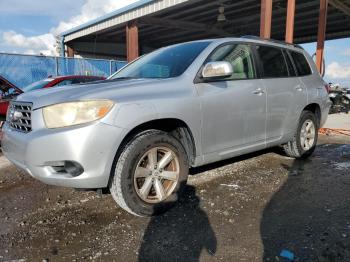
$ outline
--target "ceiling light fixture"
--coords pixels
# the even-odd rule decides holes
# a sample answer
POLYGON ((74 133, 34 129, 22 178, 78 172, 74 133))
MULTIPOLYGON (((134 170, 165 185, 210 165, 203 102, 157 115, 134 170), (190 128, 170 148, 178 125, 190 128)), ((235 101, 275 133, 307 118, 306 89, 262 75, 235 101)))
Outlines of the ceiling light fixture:
POLYGON ((224 13, 225 11, 225 10, 224 6, 220 6, 219 9, 219 14, 217 18, 218 23, 219 22, 223 22, 226 21, 226 17, 224 13))

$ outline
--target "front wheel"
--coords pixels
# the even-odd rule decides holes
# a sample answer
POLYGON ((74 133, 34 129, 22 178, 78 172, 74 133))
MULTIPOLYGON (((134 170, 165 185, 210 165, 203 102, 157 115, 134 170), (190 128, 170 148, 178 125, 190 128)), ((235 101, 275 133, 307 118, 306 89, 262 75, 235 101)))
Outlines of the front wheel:
POLYGON ((114 165, 114 174, 110 186, 110 191, 115 201, 124 209, 130 213, 140 216, 149 216, 159 214, 167 210, 174 205, 186 184, 188 173, 188 159, 183 145, 174 137, 165 132, 157 130, 149 130, 139 134, 127 144, 114 165))
POLYGON ((317 143, 318 135, 318 123, 316 119, 315 114, 309 111, 303 111, 301 115, 296 133, 293 139, 283 146, 285 153, 289 156, 295 158, 306 158, 310 156, 314 151, 317 143))

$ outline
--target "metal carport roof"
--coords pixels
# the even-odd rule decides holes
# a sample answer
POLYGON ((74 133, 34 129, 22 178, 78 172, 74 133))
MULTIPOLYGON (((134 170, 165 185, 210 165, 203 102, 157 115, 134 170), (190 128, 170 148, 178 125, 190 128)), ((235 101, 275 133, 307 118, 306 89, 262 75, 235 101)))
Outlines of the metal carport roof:
MULTIPOLYGON (((141 52, 167 45, 180 42, 206 38, 248 35, 259 35, 262 0, 222 0, 218 1, 208 0, 142 0, 140 1, 63 33, 64 42, 78 53, 82 43, 94 43, 95 47, 93 53, 98 54, 104 50, 97 45, 115 45, 117 50, 117 43, 125 45, 126 39, 126 25, 131 21, 137 21, 139 43, 141 52), (226 21, 222 22, 217 21, 219 6, 224 6, 225 10, 226 21)), ((316 41, 317 37, 320 6, 320 0, 307 0, 305 1, 296 1, 294 31, 294 42, 301 43, 316 41)), ((350 37, 350 0, 328 0, 328 10, 326 40, 339 38, 350 37)), ((272 9, 271 38, 283 40, 285 36, 287 9, 287 0, 272 0, 272 9)), ((114 51, 107 55, 116 56, 114 51)))

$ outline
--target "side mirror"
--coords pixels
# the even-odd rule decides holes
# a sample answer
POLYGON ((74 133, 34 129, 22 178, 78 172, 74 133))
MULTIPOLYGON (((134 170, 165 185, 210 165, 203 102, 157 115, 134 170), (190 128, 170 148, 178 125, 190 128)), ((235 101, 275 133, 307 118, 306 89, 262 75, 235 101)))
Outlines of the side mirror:
POLYGON ((232 65, 228 62, 224 61, 220 61, 216 62, 210 62, 205 65, 202 72, 202 77, 205 79, 219 78, 223 78, 231 76, 233 73, 233 69, 232 65))

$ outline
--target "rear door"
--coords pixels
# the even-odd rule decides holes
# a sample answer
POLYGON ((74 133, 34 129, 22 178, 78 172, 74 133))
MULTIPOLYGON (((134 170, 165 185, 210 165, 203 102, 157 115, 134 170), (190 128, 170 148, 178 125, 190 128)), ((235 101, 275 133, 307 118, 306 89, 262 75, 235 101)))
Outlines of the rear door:
POLYGON ((298 109, 300 104, 303 104, 303 99, 306 98, 306 90, 299 80, 292 65, 288 63, 289 59, 283 49, 279 47, 264 45, 257 45, 256 50, 261 63, 261 67, 263 76, 263 83, 267 91, 267 124, 266 133, 267 143, 272 143, 280 140, 285 135, 294 133, 296 124, 299 117, 298 109))
POLYGON ((324 83, 320 77, 318 73, 312 75, 312 71, 310 66, 306 58, 303 53, 294 51, 289 51, 290 56, 295 66, 299 79, 303 85, 305 89, 308 89, 308 100, 313 102, 319 98, 326 98, 328 97, 328 93, 323 91, 325 91, 324 83))
MULTIPOLYGON (((307 68, 304 72, 299 71, 298 68, 297 63, 296 65, 295 60, 292 55, 295 51, 287 50, 285 52, 285 56, 287 60, 288 65, 292 67, 293 67, 294 71, 293 70, 294 73, 292 77, 294 79, 297 77, 299 81, 299 85, 295 87, 294 93, 295 92, 294 96, 295 106, 294 113, 291 117, 291 123, 290 130, 291 128, 294 132, 296 127, 299 122, 299 118, 301 114, 301 113, 308 103, 308 91, 307 86, 303 81, 304 77, 311 74, 312 72, 309 65, 307 61, 305 60, 307 68)), ((302 55, 304 59, 306 58, 302 55)))
POLYGON ((236 152, 242 150, 244 151, 255 146, 265 147, 266 107, 266 93, 264 87, 259 79, 257 79, 257 73, 250 45, 237 43, 230 43, 222 46, 216 49, 209 58, 207 62, 220 61, 226 61, 232 64, 234 72, 232 76, 227 79, 207 82, 197 85, 197 89, 201 100, 202 112, 202 144, 204 153, 206 154, 219 151, 223 158, 236 152))

